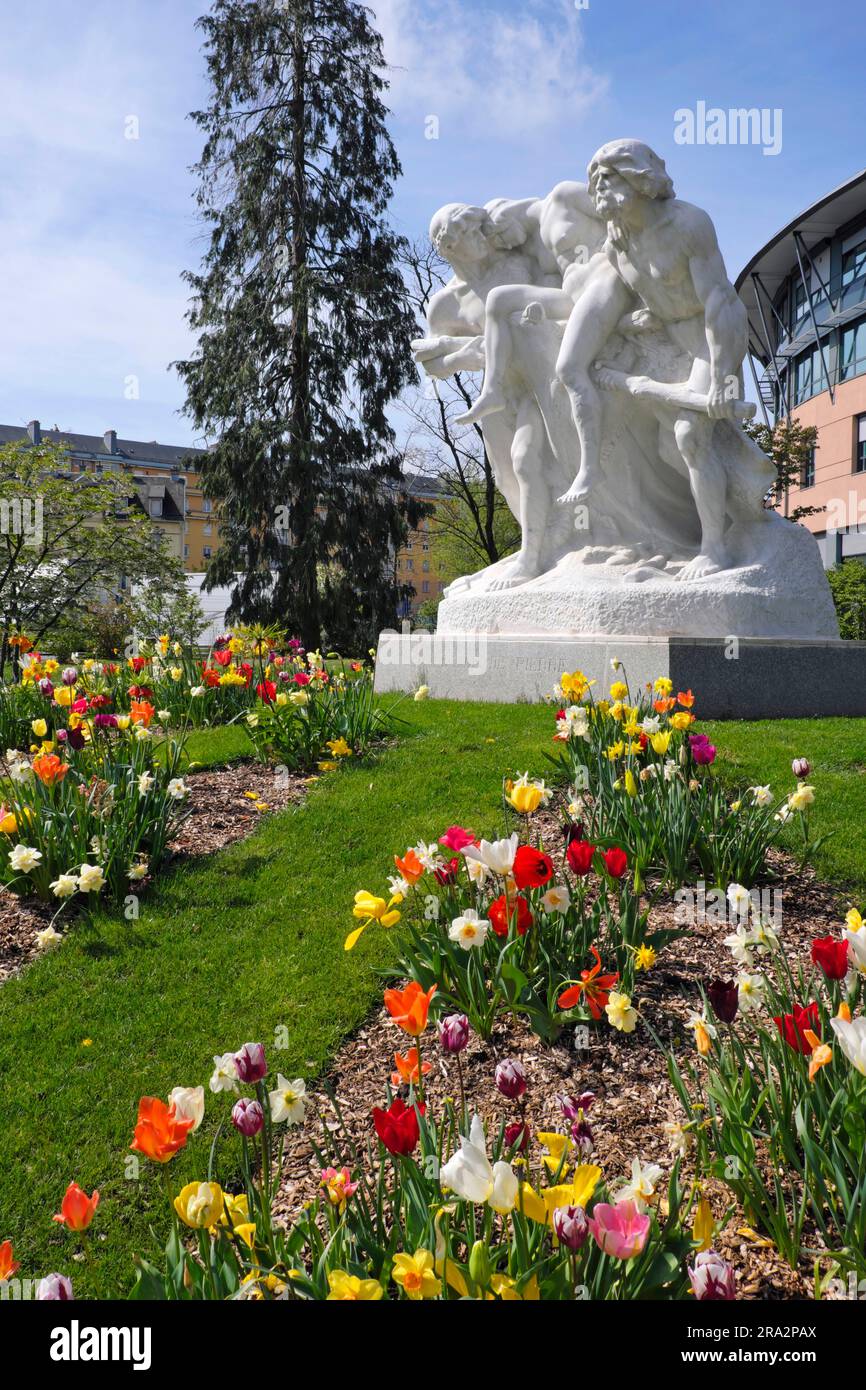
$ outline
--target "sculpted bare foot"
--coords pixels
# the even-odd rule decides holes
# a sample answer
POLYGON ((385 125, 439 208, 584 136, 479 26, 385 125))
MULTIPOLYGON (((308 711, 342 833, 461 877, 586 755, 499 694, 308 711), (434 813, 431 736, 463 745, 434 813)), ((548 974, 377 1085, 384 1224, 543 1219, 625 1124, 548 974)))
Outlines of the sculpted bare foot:
POLYGON ((594 483, 589 471, 585 467, 581 467, 574 481, 566 492, 556 500, 559 504, 565 506, 583 501, 590 495, 594 483))
POLYGON ((541 565, 536 562, 532 562, 525 558, 518 557, 514 565, 504 574, 492 580, 489 585, 489 591, 511 589, 537 577, 542 572, 541 565))
POLYGON ((482 391, 477 400, 470 410, 461 415, 455 417, 456 423, 463 425, 474 424, 489 415, 504 409, 506 404, 504 397, 495 391, 487 392, 482 391))
POLYGON ((677 579, 681 581, 688 581, 703 578, 719 572, 724 568, 724 557, 712 552, 702 552, 684 565, 677 575, 677 579))

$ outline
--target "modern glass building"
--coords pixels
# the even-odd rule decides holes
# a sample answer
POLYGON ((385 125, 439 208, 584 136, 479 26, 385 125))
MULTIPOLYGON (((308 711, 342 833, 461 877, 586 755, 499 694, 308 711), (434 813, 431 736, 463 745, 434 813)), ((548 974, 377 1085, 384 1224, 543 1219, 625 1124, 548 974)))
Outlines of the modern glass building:
POLYGON ((738 277, 735 286, 748 311, 755 383, 767 423, 789 418, 817 428, 817 443, 812 457, 786 500, 787 511, 800 504, 818 507, 820 512, 803 520, 817 538, 827 567, 846 557, 866 557, 866 169, 804 211, 758 251, 738 277))

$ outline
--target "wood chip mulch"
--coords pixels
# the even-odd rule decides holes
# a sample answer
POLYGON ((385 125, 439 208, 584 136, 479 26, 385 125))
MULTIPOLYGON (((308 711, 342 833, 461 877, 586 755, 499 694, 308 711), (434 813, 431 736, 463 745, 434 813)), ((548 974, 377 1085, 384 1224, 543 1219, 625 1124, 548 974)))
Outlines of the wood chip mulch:
MULTIPOLYGON (((197 771, 194 767, 184 776, 191 793, 186 803, 187 814, 170 846, 171 853, 164 868, 203 855, 209 855, 253 833, 262 816, 301 802, 307 790, 303 777, 276 773, 274 769, 248 759, 223 767, 197 771), (268 807, 267 811, 256 809, 255 802, 268 807)), ((37 933, 49 925, 58 905, 23 899, 0 886, 0 983, 16 974, 39 953, 37 933)), ((66 931, 74 918, 67 910, 57 924, 59 930, 66 931)))
MULTIPOLYGON (((632 1158, 661 1164, 666 1180, 673 1162, 663 1125, 685 1119, 656 1044, 643 1026, 627 1037, 605 1026, 590 1030, 590 1049, 576 1051, 572 1029, 565 1030, 556 1046, 544 1045, 521 1020, 506 1022, 484 1043, 475 1036, 461 1058, 467 1103, 483 1117, 489 1140, 501 1123, 525 1119, 533 1130, 568 1131, 557 1097, 591 1091, 597 1096, 589 1116, 596 1144, 593 1158, 614 1183, 629 1176, 632 1158), (494 1085, 495 1063, 506 1057, 520 1059, 529 1080, 523 1104, 505 1101, 494 1085)), ((732 928, 711 923, 694 928, 665 948, 651 972, 637 976, 634 1000, 663 1043, 697 1061, 688 1015, 701 1007, 699 985, 715 977, 732 978, 737 973, 723 939, 732 928)), ((384 1105, 395 1049, 405 1053, 412 1044, 381 1008, 341 1048, 323 1083, 333 1090, 357 1156, 375 1165, 375 1138, 371 1118, 373 1105, 384 1105)), ((714 1244, 736 1266, 739 1298, 774 1300, 811 1297, 813 1262, 805 1256, 798 1270, 792 1270, 772 1247, 739 1232, 748 1225, 742 1210, 736 1209, 714 1244)), ((771 854, 771 886, 782 891, 783 939, 788 955, 807 958, 812 937, 838 930, 848 902, 779 853, 771 854)), ((317 1194, 321 1170, 312 1143, 325 1150, 328 1132, 333 1132, 336 1158, 355 1168, 324 1087, 314 1088, 305 1124, 287 1141, 277 1213, 286 1222, 317 1194)), ((433 1065, 426 1081, 428 1104, 439 1114, 445 1097, 460 1098, 456 1062, 442 1053, 431 1029, 422 1056, 433 1065)), ((703 1184, 717 1221, 735 1200, 721 1182, 703 1184)), ((651 926, 673 925, 673 902, 653 909, 651 926)), ((541 1148, 533 1143, 530 1155, 534 1182, 540 1179, 541 1148)), ((562 836, 554 820, 544 837, 549 853, 562 836)), ((687 1185, 692 1173, 688 1158, 680 1171, 687 1185)))

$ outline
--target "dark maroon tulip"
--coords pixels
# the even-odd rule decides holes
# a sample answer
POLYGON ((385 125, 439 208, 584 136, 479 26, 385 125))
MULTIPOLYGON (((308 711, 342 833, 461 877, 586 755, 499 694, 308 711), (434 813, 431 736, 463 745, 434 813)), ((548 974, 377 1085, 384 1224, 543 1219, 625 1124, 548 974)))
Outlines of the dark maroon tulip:
POLYGON ((707 989, 707 994, 716 1017, 722 1022, 729 1023, 733 1021, 738 1011, 738 987, 735 981, 723 981, 715 978, 709 985, 707 989))

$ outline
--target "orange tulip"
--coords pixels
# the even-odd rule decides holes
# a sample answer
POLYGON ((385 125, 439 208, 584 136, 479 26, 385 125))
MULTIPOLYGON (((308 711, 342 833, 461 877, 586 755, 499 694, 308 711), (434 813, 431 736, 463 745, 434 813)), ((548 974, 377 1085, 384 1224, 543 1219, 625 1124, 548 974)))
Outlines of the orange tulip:
POLYGON ((423 1063, 419 1074, 419 1048, 412 1048, 403 1056, 397 1051, 394 1055, 395 1064, 397 1069, 391 1076, 392 1085, 398 1086, 402 1083, 418 1086, 420 1075, 427 1075, 431 1069, 431 1063, 423 1063))
POLYGON ((187 1120, 177 1119, 174 1105, 170 1107, 157 1098, 142 1097, 139 1104, 138 1120, 130 1147, 161 1163, 169 1161, 186 1143, 188 1135, 195 1122, 194 1118, 187 1120))
POLYGON ((434 984, 426 993, 417 982, 411 981, 404 990, 391 989, 384 991, 384 1002, 395 1023, 410 1035, 418 1037, 427 1027, 429 1004, 438 987, 434 984))
POLYGON ((687 692, 678 691, 677 700, 682 707, 689 709, 694 705, 694 700, 695 698, 690 688, 687 692))
POLYGON ((0 1246, 0 1282, 4 1281, 12 1277, 20 1267, 20 1263, 15 1261, 13 1257, 13 1250, 11 1240, 6 1239, 0 1246))
POLYGON ((60 759, 56 754, 46 753, 34 757, 32 764, 33 770, 46 787, 61 782, 69 770, 69 766, 60 759))
POLYGON ((396 866, 402 877, 410 884, 414 884, 424 873, 424 868, 414 850, 408 849, 403 859, 395 855, 394 860, 396 866))
POLYGON ((132 699, 130 703, 130 717, 133 723, 145 725, 143 727, 148 727, 153 719, 155 712, 154 706, 145 700, 136 700, 132 699))
POLYGON ((100 1194, 96 1189, 90 1199, 77 1183, 71 1181, 62 1200, 60 1213, 53 1216, 53 1220, 68 1227, 71 1231, 82 1232, 90 1226, 100 1199, 100 1194))
POLYGON ((809 1081, 813 1082, 820 1068, 832 1062, 832 1048, 825 1043, 810 1029, 804 1029, 803 1036, 810 1049, 810 1060, 808 1073, 809 1081))

